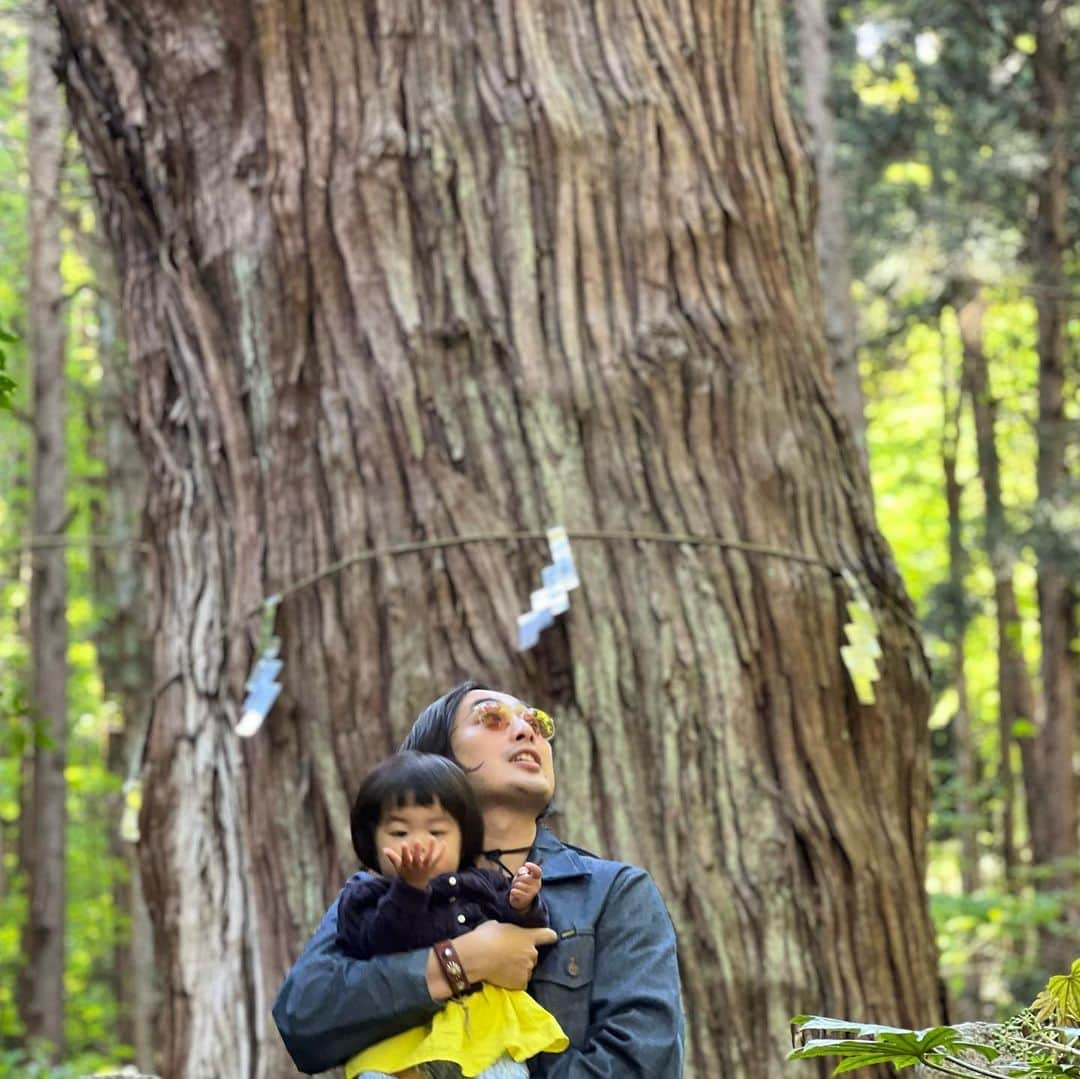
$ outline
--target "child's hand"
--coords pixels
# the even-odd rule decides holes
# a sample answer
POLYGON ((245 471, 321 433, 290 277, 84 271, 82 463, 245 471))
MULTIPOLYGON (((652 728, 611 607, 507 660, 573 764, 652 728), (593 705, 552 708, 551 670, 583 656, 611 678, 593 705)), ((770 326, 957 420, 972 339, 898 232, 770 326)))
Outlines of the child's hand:
POLYGON ((434 875, 438 875, 434 868, 444 856, 446 848, 443 840, 433 837, 426 846, 420 841, 403 844, 399 852, 389 848, 384 848, 383 854, 393 867, 397 876, 411 886, 423 890, 434 875))
POLYGON ((540 866, 530 862, 526 862, 519 869, 513 880, 509 895, 509 902, 511 907, 518 911, 524 911, 530 907, 540 889, 542 872, 540 866))

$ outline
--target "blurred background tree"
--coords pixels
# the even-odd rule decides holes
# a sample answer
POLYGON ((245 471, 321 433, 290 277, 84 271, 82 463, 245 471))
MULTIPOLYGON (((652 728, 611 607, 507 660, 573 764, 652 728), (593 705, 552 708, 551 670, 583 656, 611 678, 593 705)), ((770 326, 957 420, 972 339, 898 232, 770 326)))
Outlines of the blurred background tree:
POLYGON ((832 96, 838 134, 837 167, 852 193, 847 207, 876 512, 921 612, 938 695, 933 717, 937 774, 931 892, 945 972, 961 1015, 991 1015, 1034 992, 1049 973, 1067 968, 1077 943, 1076 694, 1075 608, 1078 559, 1076 399, 1077 311, 1077 131, 1067 123, 1067 102, 1075 109, 1077 7, 1058 3, 978 4, 867 2, 831 7, 832 96))
MULTIPOLYGON (((55 21, 40 8, 4 1, 0 6, 0 318, 8 373, 14 377, 10 410, 0 420, 0 1074, 16 1076, 76 1074, 133 1059, 136 1022, 153 1006, 153 985, 140 987, 135 971, 146 971, 147 928, 132 934, 134 878, 118 836, 121 790, 129 759, 109 748, 137 726, 140 713, 122 692, 146 670, 146 633, 119 635, 117 620, 143 617, 143 581, 126 568, 145 556, 135 545, 139 496, 125 496, 126 477, 142 469, 120 417, 109 414, 108 380, 122 377, 122 366, 115 361, 116 335, 109 336, 109 278, 94 267, 100 245, 86 172, 67 121, 41 120, 30 113, 30 52, 34 30, 44 28, 45 48, 55 21), (35 559, 59 560, 68 580, 64 608, 66 667, 57 683, 51 674, 44 690, 62 693, 66 756, 62 778, 66 828, 66 880, 59 882, 64 903, 63 1012, 48 1007, 48 1019, 63 1018, 62 1030, 26 1026, 39 1018, 17 1008, 16 986, 28 1005, 44 968, 27 949, 31 886, 28 873, 41 849, 31 822, 34 757, 55 751, 58 739, 47 723, 58 713, 34 708, 32 690, 31 588, 35 559), (37 330, 31 328, 31 190, 30 133, 32 123, 52 154, 38 227, 54 234, 59 293, 46 298, 37 330), (67 397, 62 439, 41 426, 41 409, 31 398, 34 385, 30 349, 43 331, 61 338, 64 378, 48 375, 44 388, 67 397), (35 431, 49 453, 66 457, 66 475, 47 527, 31 525, 36 486, 31 480, 35 431), (122 677, 109 669, 110 657, 126 648, 129 667, 122 677), (51 1048, 30 1046, 31 1033, 52 1041, 51 1048), (108 443, 127 438, 127 449, 108 452, 108 443), (133 943, 142 947, 141 962, 133 963, 133 943), (54 1062, 62 1051, 64 1071, 54 1062)), ((64 108, 49 56, 38 61, 38 109, 64 108)), ((58 880, 44 876, 42 899, 55 898, 58 880)), ((56 911, 46 911, 44 926, 55 924, 56 911)), ((49 479, 58 478, 46 455, 49 479)))

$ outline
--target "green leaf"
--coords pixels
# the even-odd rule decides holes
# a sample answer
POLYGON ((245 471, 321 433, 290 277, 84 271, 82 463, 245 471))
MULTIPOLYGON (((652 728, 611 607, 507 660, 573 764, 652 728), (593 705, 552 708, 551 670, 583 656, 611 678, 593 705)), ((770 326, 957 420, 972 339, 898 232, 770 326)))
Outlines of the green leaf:
POLYGON ((945 1053, 952 1054, 966 1049, 975 1051, 989 1061, 996 1058, 997 1052, 991 1047, 961 1040, 960 1032, 951 1026, 939 1026, 917 1031, 820 1017, 796 1016, 793 1022, 797 1030, 830 1030, 859 1033, 861 1037, 832 1040, 815 1039, 792 1051, 788 1059, 809 1059, 835 1055, 841 1058, 833 1074, 840 1075, 865 1067, 888 1064, 899 1070, 921 1063, 933 1066, 940 1063, 945 1053))
POLYGON ((1060 1025, 1073 1024, 1080 1021, 1080 957, 1072 963, 1069 975, 1057 975, 1050 978, 1045 989, 1037 996, 1032 1006, 1037 1019, 1060 1025))
MULTIPOLYGON (((13 395, 16 384, 6 373, 7 365, 7 358, 2 348, 0 348, 0 408, 11 410, 13 403, 13 395)), ((15 341, 14 337, 0 326, 0 341, 15 341)))
POLYGON ((909 1029, 885 1025, 860 1022, 813 1015, 799 1015, 792 1018, 791 1023, 799 1032, 806 1029, 817 1030, 826 1030, 850 1032, 857 1036, 869 1036, 884 1033, 910 1033, 909 1029))
POLYGON ((977 1053, 981 1055, 988 1061, 993 1061, 1000 1055, 998 1051, 991 1046, 979 1043, 964 1041, 957 1041, 950 1047, 954 1051, 968 1051, 977 1053))

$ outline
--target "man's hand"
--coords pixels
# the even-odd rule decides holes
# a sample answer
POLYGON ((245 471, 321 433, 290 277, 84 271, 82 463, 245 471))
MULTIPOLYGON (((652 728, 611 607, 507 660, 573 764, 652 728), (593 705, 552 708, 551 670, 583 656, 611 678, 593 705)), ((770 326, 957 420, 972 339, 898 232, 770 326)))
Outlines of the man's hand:
POLYGON ((517 911, 525 911, 530 907, 539 891, 541 884, 542 871, 539 865, 526 861, 520 868, 514 878, 509 893, 509 905, 517 911))
POLYGON ((554 943, 558 939, 555 931, 547 928, 527 929, 505 923, 490 921, 455 939, 454 944, 470 982, 484 981, 507 989, 523 989, 527 986, 538 957, 537 949, 539 945, 554 943))
POLYGON ((445 853, 445 843, 440 839, 433 837, 426 846, 420 841, 403 844, 399 852, 391 848, 384 848, 383 854, 393 867, 396 875, 409 885, 418 889, 424 889, 433 876, 437 875, 434 868, 445 853))

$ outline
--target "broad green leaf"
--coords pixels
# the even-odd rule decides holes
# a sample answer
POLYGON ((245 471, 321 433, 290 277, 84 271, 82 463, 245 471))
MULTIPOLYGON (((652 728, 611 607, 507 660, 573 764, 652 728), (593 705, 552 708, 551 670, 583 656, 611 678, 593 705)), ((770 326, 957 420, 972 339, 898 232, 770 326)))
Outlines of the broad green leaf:
POLYGON ((1068 975, 1057 975, 1050 978, 1045 989, 1037 996, 1032 1006, 1037 1019, 1060 1025, 1072 1024, 1080 1021, 1080 958, 1073 962, 1068 975))
POLYGON ((893 1026, 861 1022, 814 1015, 797 1015, 791 1019, 791 1024, 799 1031, 806 1029, 841 1031, 853 1033, 859 1036, 869 1036, 884 1033, 909 1033, 908 1029, 893 1026))
POLYGON ((980 1043, 965 1041, 957 1041, 950 1047, 954 1051, 968 1051, 977 1053, 983 1056, 986 1060, 991 1062, 999 1057, 999 1052, 991 1046, 980 1043))
POLYGON ((793 1022, 798 1030, 831 1030, 862 1033, 863 1037, 838 1039, 813 1039, 791 1053, 788 1059, 806 1059, 834 1056, 841 1058, 833 1074, 840 1075, 865 1067, 888 1064, 899 1070, 921 1063, 933 1066, 941 1063, 945 1054, 951 1055, 970 1049, 992 1062, 998 1055, 993 1047, 963 1040, 958 1030, 951 1026, 939 1026, 916 1031, 819 1017, 797 1016, 793 1022))

